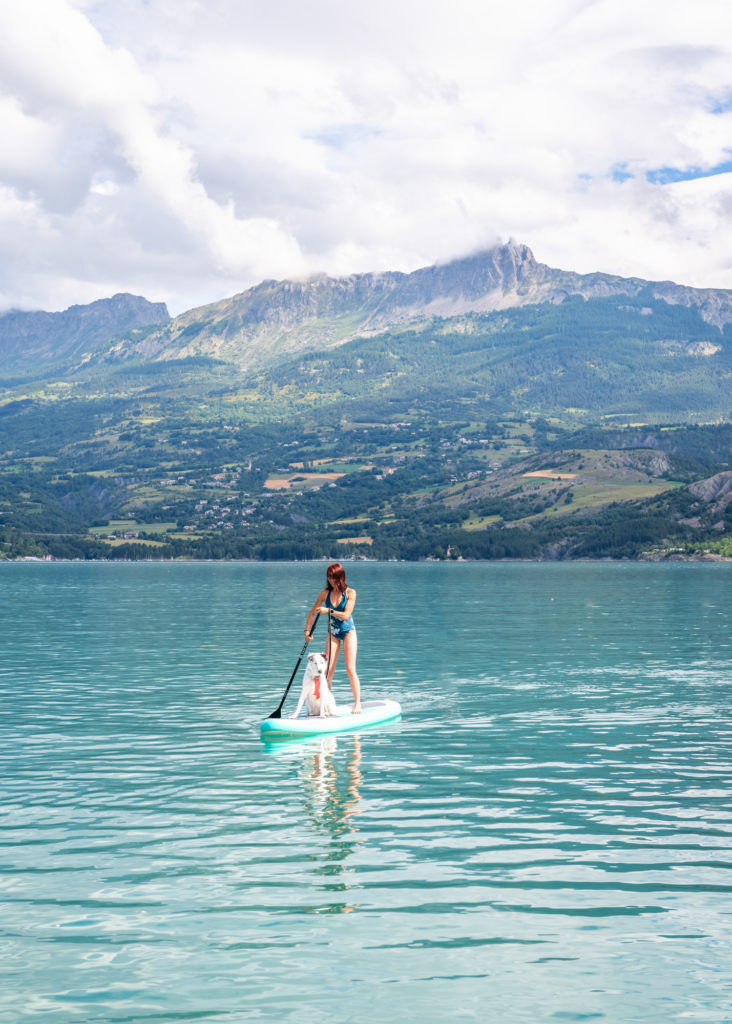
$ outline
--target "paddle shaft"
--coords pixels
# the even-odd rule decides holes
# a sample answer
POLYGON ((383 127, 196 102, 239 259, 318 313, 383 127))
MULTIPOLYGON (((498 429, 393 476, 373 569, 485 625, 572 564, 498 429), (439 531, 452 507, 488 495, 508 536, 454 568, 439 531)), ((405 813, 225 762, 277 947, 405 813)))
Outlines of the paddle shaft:
POLYGON ((316 614, 314 618, 306 641, 303 647, 279 705, 277 709, 268 718, 281 718, 282 708, 288 693, 309 643, 313 636, 316 625, 321 615, 316 614))

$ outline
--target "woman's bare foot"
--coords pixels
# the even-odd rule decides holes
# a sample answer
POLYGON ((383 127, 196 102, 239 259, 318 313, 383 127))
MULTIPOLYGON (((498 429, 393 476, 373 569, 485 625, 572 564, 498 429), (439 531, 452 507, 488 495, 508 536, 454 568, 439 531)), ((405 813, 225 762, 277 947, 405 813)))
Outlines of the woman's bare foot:
POLYGON ((361 703, 356 703, 353 708, 353 712, 354 714, 358 714, 362 713, 361 703))

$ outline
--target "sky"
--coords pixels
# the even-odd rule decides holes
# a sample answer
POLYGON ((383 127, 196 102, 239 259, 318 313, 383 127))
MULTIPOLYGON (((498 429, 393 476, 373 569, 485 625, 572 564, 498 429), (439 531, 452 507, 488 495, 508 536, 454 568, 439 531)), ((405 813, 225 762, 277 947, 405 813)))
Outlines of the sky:
POLYGON ((732 4, 723 0, 345 0, 3 0, 0 9, 0 308, 59 310, 123 291, 166 302, 173 314, 235 294, 263 280, 387 270, 409 271, 513 240, 529 245, 539 262, 578 272, 598 271, 705 287, 732 288, 732 4))

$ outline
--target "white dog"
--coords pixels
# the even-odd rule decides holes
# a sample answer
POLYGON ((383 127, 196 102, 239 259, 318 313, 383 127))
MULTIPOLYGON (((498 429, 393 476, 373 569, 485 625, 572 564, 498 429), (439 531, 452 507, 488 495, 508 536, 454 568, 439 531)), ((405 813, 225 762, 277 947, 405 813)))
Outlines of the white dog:
POLYGON ((327 665, 325 657, 319 653, 310 653, 308 657, 308 661, 304 676, 302 690, 297 709, 291 718, 297 718, 306 700, 309 715, 323 717, 334 715, 336 711, 335 699, 328 685, 327 676, 327 665))

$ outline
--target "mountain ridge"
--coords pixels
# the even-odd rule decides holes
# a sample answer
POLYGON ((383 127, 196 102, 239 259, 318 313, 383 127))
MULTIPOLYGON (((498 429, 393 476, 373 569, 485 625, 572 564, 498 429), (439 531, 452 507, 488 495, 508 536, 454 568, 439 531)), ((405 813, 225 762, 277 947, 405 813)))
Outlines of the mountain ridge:
POLYGON ((244 371, 257 370, 309 351, 329 349, 349 341, 416 324, 544 304, 560 305, 573 298, 593 299, 627 295, 631 300, 647 294, 650 302, 660 299, 668 304, 695 309, 712 329, 721 331, 732 322, 732 290, 694 288, 668 281, 657 282, 596 272, 585 274, 555 269, 537 261, 529 246, 512 241, 453 260, 417 269, 413 272, 385 271, 333 277, 321 273, 301 280, 266 280, 239 293, 170 318, 166 305, 124 293, 83 306, 72 306, 60 313, 10 311, 0 315, 0 369, 15 371, 66 361, 70 367, 125 362, 154 362, 203 357, 229 363, 244 371))
POLYGON ((587 274, 558 270, 537 262, 529 247, 512 241, 456 260, 421 268, 410 273, 391 271, 331 277, 322 273, 300 281, 267 280, 234 296, 186 312, 142 338, 121 338, 103 358, 162 360, 203 355, 234 363, 241 369, 253 369, 282 357, 315 348, 322 349, 407 324, 544 303, 560 304, 572 296, 591 298, 625 295, 635 297, 647 290, 650 297, 675 305, 697 308, 704 321, 721 330, 732 321, 732 290, 698 289, 668 281, 654 282, 639 278, 627 278, 596 272, 587 274))

